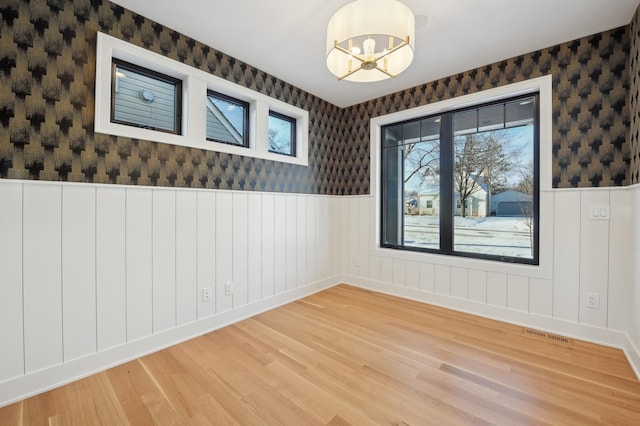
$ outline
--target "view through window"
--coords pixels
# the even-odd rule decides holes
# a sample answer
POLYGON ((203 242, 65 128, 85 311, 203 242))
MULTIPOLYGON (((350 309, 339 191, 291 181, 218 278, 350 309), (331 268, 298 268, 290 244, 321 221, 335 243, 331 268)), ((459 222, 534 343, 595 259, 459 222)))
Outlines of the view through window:
POLYGON ((382 245, 386 247, 501 260, 513 262, 538 264, 538 163, 537 94, 521 97, 391 125, 383 127, 382 180, 382 245))

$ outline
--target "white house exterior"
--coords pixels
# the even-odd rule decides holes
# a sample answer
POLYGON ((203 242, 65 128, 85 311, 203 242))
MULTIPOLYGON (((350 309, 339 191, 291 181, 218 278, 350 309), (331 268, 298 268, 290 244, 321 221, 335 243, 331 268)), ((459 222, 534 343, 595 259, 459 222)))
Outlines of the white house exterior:
MULTIPOLYGON (((425 180, 418 193, 417 208, 417 214, 435 216, 439 213, 440 195, 439 180, 432 178, 425 180)), ((488 194, 486 189, 486 185, 481 183, 480 189, 467 198, 466 203, 466 215, 469 217, 486 217, 488 213, 487 208, 487 200, 488 194)), ((456 192, 454 196, 455 206, 455 215, 459 217, 462 213, 459 194, 456 192)))

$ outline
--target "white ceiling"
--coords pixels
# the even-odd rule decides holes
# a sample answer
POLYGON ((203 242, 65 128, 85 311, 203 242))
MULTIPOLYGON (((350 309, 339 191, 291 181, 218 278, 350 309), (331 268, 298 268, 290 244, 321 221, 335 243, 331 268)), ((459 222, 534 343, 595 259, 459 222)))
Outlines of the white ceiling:
POLYGON ((351 0, 150 0, 111 0, 118 4, 232 56, 336 105, 344 107, 529 52, 629 24, 640 0, 402 0, 416 15, 415 61, 407 70, 395 78, 373 83, 356 83, 337 80, 328 70, 325 64, 326 25, 332 14, 351 0))

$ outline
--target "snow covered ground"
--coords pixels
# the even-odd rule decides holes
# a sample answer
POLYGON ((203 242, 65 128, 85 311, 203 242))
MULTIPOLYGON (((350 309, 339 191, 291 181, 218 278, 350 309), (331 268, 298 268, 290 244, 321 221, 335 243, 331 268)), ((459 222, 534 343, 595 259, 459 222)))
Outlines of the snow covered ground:
MULTIPOLYGON (((492 216, 484 218, 470 217, 464 218, 455 216, 454 247, 456 251, 526 258, 532 258, 530 234, 527 217, 500 217, 492 216)), ((439 243, 439 218, 431 216, 405 215, 405 245, 428 248, 437 248, 439 243)))

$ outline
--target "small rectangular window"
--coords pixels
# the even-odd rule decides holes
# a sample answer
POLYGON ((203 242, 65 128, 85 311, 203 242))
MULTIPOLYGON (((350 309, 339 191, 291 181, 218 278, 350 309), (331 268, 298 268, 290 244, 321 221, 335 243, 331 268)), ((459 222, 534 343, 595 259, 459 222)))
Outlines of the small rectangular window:
POLYGON ((296 137, 296 119, 271 111, 269 113, 268 140, 268 148, 269 152, 291 156, 295 156, 296 137))
POLYGON ((206 136, 207 140, 231 144, 240 146, 249 147, 249 103, 212 91, 208 91, 207 100, 206 125, 206 136))
POLYGON ((114 58, 112 69, 112 89, 111 122, 176 134, 181 134, 181 118, 182 104, 181 100, 182 88, 182 82, 178 79, 135 65, 114 58))

